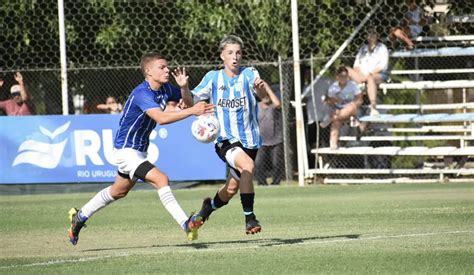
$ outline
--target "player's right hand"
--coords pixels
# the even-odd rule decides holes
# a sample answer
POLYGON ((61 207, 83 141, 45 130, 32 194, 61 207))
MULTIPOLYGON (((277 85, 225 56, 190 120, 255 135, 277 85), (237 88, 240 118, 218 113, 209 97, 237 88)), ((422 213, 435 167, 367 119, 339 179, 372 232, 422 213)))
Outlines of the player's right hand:
POLYGON ((193 109, 193 114, 197 116, 207 113, 212 114, 214 111, 214 105, 212 104, 206 103, 202 101, 197 103, 190 109, 193 109))

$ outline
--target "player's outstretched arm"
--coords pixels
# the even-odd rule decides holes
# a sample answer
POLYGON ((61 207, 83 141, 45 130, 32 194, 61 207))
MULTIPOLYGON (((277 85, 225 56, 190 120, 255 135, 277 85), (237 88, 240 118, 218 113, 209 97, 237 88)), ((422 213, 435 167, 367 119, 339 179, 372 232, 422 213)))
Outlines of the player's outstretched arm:
POLYGON ((194 105, 193 97, 190 91, 188 83, 189 76, 186 74, 186 70, 187 69, 178 67, 172 73, 172 74, 181 90, 181 96, 183 100, 185 106, 186 106, 190 107, 194 105))
POLYGON ((163 111, 159 108, 155 108, 149 109, 146 112, 147 115, 161 125, 172 123, 186 118, 192 115, 198 116, 207 113, 214 113, 214 105, 203 102, 200 102, 189 108, 183 110, 175 111, 163 111))
POLYGON ((268 95, 269 96, 273 106, 276 108, 281 108, 281 103, 280 99, 276 95, 271 87, 267 84, 266 87, 266 91, 268 95))

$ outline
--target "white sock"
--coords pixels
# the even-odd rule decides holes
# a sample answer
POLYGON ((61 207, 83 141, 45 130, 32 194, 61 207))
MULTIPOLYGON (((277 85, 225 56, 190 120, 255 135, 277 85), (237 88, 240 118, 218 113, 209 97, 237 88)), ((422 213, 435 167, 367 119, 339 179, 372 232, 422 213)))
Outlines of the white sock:
POLYGON ((173 195, 169 186, 166 186, 161 188, 157 191, 160 199, 163 205, 176 221, 183 229, 184 231, 185 227, 185 222, 186 222, 188 218, 186 214, 180 206, 173 195))
POLYGON ((106 188, 97 193, 94 197, 81 208, 80 212, 80 216, 85 218, 86 219, 90 218, 94 213, 103 208, 109 204, 114 201, 114 200, 110 194, 110 190, 111 186, 110 186, 106 188))

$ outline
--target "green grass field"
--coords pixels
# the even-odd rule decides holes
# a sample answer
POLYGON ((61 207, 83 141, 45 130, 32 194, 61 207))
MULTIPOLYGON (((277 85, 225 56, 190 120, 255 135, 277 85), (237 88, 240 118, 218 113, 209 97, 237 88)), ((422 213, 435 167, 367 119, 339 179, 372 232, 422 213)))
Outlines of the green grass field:
MULTIPOLYGON (((81 232, 79 244, 74 248, 67 240, 67 212, 71 206, 82 206, 94 193, 15 196, 0 196, 0 273, 142 273, 227 273, 238 274, 261 273, 433 273, 472 274, 474 270, 474 184, 409 184, 397 185, 310 186, 306 187, 286 186, 256 189, 256 213, 263 226, 262 234, 245 236, 243 216, 238 196, 228 205, 214 214, 201 230, 199 240, 191 243, 161 204, 156 193, 152 191, 132 191, 128 197, 105 208, 88 221, 88 227, 81 232)), ((203 197, 214 195, 216 186, 174 191, 175 195, 186 211, 198 210, 203 197)))

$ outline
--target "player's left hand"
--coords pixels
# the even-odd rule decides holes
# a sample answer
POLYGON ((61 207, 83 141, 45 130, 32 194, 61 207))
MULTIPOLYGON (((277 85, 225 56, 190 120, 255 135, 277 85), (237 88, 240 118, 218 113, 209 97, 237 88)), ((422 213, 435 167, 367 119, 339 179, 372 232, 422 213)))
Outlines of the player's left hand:
POLYGON ((189 76, 187 76, 185 68, 181 68, 179 67, 175 69, 172 72, 172 74, 176 81, 176 82, 180 88, 183 88, 188 86, 188 82, 189 76))

